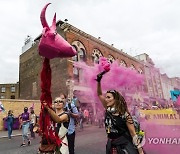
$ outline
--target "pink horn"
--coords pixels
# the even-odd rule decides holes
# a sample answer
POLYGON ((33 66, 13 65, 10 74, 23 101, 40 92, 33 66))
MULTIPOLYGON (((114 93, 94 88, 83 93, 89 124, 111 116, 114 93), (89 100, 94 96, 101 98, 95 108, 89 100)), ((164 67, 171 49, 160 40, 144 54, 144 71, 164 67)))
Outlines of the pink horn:
POLYGON ((49 27, 45 17, 46 8, 47 8, 49 4, 50 4, 52 3, 48 3, 48 5, 47 3, 43 9, 42 9, 40 17, 43 28, 45 28, 45 27, 49 29, 49 27))
POLYGON ((51 28, 54 30, 56 29, 56 13, 55 13, 52 24, 51 28))

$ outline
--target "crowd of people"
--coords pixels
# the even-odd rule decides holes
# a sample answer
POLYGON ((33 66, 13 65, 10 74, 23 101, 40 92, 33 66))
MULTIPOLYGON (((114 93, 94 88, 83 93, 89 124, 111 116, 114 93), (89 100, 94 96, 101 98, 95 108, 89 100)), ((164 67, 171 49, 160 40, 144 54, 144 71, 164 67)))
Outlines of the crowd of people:
MULTIPOLYGON (((75 137, 76 133, 75 133, 77 122, 77 120, 80 125, 80 130, 84 129, 83 128, 83 123, 84 115, 79 107, 79 110, 74 103, 74 101, 71 101, 65 94, 61 93, 58 97, 57 96, 52 104, 53 108, 54 109, 50 109, 44 102, 43 104, 46 109, 54 122, 55 122, 55 131, 58 135, 62 141, 62 144, 60 148, 59 146, 59 151, 63 154, 74 154, 75 152, 75 137)), ((35 137, 35 132, 37 132, 38 128, 35 128, 39 126, 38 121, 38 115, 35 114, 33 107, 29 108, 28 107, 24 107, 24 109, 23 113, 19 115, 18 119, 20 124, 19 128, 22 129, 22 144, 19 146, 23 147, 27 145, 31 145, 31 140, 36 138, 35 137), (28 134, 30 130, 30 137, 28 134)), ((13 128, 13 124, 15 119, 12 110, 9 110, 6 120, 8 132, 8 138, 11 139, 12 132, 13 128)))
MULTIPOLYGON (((150 105, 152 106, 142 108, 142 103, 138 106, 137 104, 129 108, 123 96, 119 92, 115 90, 108 90, 104 96, 102 93, 100 81, 97 84, 97 93, 104 109, 100 108, 97 108, 96 114, 91 113, 91 109, 87 107, 77 107, 74 101, 71 101, 66 95, 62 93, 54 100, 52 105, 54 109, 50 109, 44 102, 44 106, 55 123, 55 131, 58 135, 62 141, 59 151, 63 154, 75 154, 75 142, 76 130, 77 126, 81 132, 84 128, 84 124, 96 124, 100 128, 106 127, 105 128, 107 134, 108 140, 106 148, 107 154, 111 154, 118 153, 122 152, 137 153, 143 154, 143 150, 139 144, 138 138, 133 125, 133 121, 132 116, 139 117, 139 109, 147 110, 152 109, 156 110, 159 109, 163 109, 159 104, 155 102, 150 105)), ((38 121, 38 117, 35 113, 33 108, 24 107, 24 112, 19 115, 20 128, 22 128, 22 144, 19 146, 23 147, 27 145, 31 145, 32 139, 35 139, 35 126, 37 126, 38 121), (30 136, 27 135, 30 130, 30 136)), ((14 118, 13 111, 9 110, 6 118, 8 133, 8 138, 11 139, 13 127, 14 118)), ((175 106, 169 106, 169 108, 173 108, 175 106)))
MULTIPOLYGON (((108 140, 106 147, 106 153, 108 154, 131 153, 135 154, 137 153, 142 154, 144 153, 137 135, 136 129, 134 125, 133 116, 139 118, 139 109, 146 110, 150 110, 165 109, 161 105, 154 101, 151 105, 145 105, 141 103, 137 103, 128 107, 128 104, 124 98, 119 92, 115 90, 111 90, 107 91, 105 95, 102 93, 101 86, 101 79, 97 80, 97 94, 101 103, 104 108, 97 108, 95 116, 91 109, 87 107, 78 106, 73 99, 73 101, 64 94, 62 93, 57 97, 55 99, 52 104, 52 108, 49 108, 45 101, 43 104, 45 108, 48 112, 52 119, 55 123, 55 131, 58 135, 62 142, 61 146, 56 149, 58 151, 63 154, 75 154, 75 142, 76 130, 77 126, 81 132, 84 128, 84 124, 90 124, 94 123, 100 128, 105 128, 107 135, 108 140)), ((33 108, 24 107, 24 112, 19 115, 20 128, 22 128, 22 144, 19 146, 23 147, 27 145, 31 145, 32 139, 35 139, 35 134, 36 130, 35 128, 38 124, 38 117, 35 113, 33 108), (27 135, 30 130, 30 137, 27 135)), ((13 127, 14 118, 13 111, 10 109, 6 118, 8 133, 8 138, 11 139, 13 127)), ((165 108, 176 108, 172 106, 165 106, 165 108)), ((102 77, 97 76, 97 78, 102 78, 102 77)))

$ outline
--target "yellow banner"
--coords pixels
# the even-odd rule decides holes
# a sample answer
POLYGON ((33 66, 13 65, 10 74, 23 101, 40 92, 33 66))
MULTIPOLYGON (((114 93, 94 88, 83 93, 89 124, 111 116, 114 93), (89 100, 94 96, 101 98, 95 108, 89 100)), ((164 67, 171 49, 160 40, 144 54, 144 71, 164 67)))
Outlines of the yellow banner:
POLYGON ((144 117, 150 124, 151 122, 154 123, 161 125, 180 125, 180 114, 176 113, 178 112, 172 109, 162 109, 160 110, 140 110, 141 116, 142 117, 144 117))

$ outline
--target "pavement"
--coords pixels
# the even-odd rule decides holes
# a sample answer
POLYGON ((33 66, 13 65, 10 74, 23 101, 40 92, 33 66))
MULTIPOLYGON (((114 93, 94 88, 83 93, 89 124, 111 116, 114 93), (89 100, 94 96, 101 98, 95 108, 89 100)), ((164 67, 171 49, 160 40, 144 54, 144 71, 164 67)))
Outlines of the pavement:
MULTIPOLYGON (((12 133, 11 137, 12 135, 12 137, 17 136, 21 136, 22 134, 22 130, 13 130, 12 133)), ((8 131, 2 130, 4 131, 0 131, 0 138, 8 138, 8 131)))
MULTIPOLYGON (((77 154, 103 154, 105 153, 106 139, 107 141, 105 130, 104 128, 99 128, 98 126, 90 125, 89 126, 85 126, 83 130, 80 130, 77 126, 76 133, 75 150, 77 154)), ((37 154, 38 149, 40 145, 41 137, 37 135, 35 139, 31 139, 31 144, 30 146, 20 147, 20 146, 22 142, 22 136, 18 136, 14 137, 10 140, 7 138, 1 138, 0 141, 0 154, 37 154)), ((20 133, 21 135, 21 130, 19 130, 19 132, 15 130, 14 133, 20 133)), ((3 131, 5 132, 5 136, 7 136, 7 131, 3 131)), ((2 130, 1 132, 0 132, 3 136, 2 130)))
MULTIPOLYGON (((12 131, 12 135, 10 136, 14 137, 17 136, 21 136, 22 134, 22 129, 18 129, 20 130, 14 130, 12 131)), ((3 138, 8 138, 8 131, 6 130, 1 130, 0 133, 0 139, 3 138)), ((83 128, 91 126, 91 125, 86 124, 82 125, 85 127, 83 128)), ((76 130, 79 131, 79 127, 77 125, 76 130)), ((30 135, 30 132, 29 133, 30 135)))

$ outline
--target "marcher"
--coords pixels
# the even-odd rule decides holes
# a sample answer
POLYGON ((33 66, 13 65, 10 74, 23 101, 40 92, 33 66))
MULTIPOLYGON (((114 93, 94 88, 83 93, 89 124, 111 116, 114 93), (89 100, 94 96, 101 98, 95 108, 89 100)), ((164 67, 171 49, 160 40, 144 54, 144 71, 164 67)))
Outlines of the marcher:
POLYGON ((34 109, 32 108, 30 108, 30 128, 31 138, 33 138, 34 140, 35 136, 35 132, 33 130, 36 123, 36 114, 34 113, 34 109))
POLYGON ((57 97, 54 102, 54 105, 55 113, 53 109, 50 109, 44 102, 45 107, 50 115, 54 122, 56 122, 55 128, 55 132, 57 133, 59 137, 62 141, 62 142, 61 146, 57 148, 56 153, 61 152, 59 153, 65 154, 69 154, 68 143, 67 139, 67 135, 69 123, 69 117, 68 113, 64 111, 65 101, 63 100, 59 97, 57 97))
POLYGON ((84 111, 84 117, 87 125, 89 122, 89 112, 86 108, 84 111))
POLYGON ((8 132, 8 138, 11 139, 12 132, 13 128, 14 118, 13 112, 14 111, 10 110, 8 111, 8 115, 6 119, 8 132))
POLYGON ((97 75, 97 93, 100 100, 103 106, 106 110, 105 117, 105 127, 108 138, 108 139, 106 147, 106 154, 127 154, 125 153, 132 154, 139 154, 137 153, 143 154, 143 152, 139 145, 140 142, 137 135, 136 134, 135 129, 133 124, 133 120, 128 110, 126 102, 124 98, 118 91, 114 90, 110 90, 106 92, 106 96, 105 97, 102 93, 101 85, 102 73, 101 73, 97 75))
POLYGON ((27 140, 28 141, 28 145, 32 144, 31 143, 31 142, 28 136, 28 131, 30 123, 30 118, 29 114, 28 109, 27 107, 24 107, 24 111, 19 117, 20 122, 22 126, 22 132, 23 144, 22 142, 21 147, 25 146, 26 145, 25 141, 27 140))
POLYGON ((83 120, 84 116, 81 108, 79 108, 79 124, 81 132, 83 129, 83 120))
MULTIPOLYGON (((75 146, 75 118, 78 118, 79 117, 79 113, 76 106, 70 101, 68 101, 65 106, 66 110, 69 114, 70 118, 70 122, 69 124, 67 137, 68 141, 69 152, 70 154, 74 154, 75 152, 74 148, 75 146)), ((66 95, 64 94, 60 94, 60 98, 63 100, 66 100, 66 95)))

